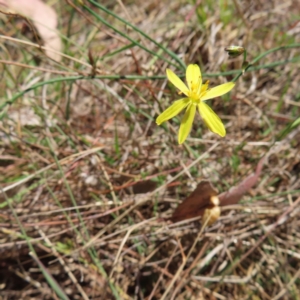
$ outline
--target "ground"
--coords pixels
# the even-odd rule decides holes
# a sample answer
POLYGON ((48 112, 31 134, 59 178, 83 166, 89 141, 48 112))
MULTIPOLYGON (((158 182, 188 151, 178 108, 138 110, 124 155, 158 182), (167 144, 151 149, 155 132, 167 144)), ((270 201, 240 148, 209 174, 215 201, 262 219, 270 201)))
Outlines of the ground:
POLYGON ((16 14, 0 13, 1 31, 0 138, 0 299, 261 299, 300 299, 300 205, 300 131, 298 126, 300 111, 299 63, 300 31, 300 9, 298 1, 122 1, 91 1, 52 0, 46 2, 57 13, 58 33, 63 47, 53 56, 41 46, 48 42, 32 19, 16 14), (247 54, 248 69, 239 77, 232 92, 207 102, 224 122, 227 134, 224 138, 210 132, 197 113, 190 134, 183 145, 178 145, 177 134, 183 113, 160 126, 155 123, 157 116, 173 102, 181 97, 175 87, 166 79, 166 68, 171 69, 184 79, 185 66, 192 63, 201 67, 204 82, 208 80, 211 87, 230 81, 242 72, 243 55, 231 59, 223 48, 231 45, 243 46, 247 54), (264 164, 259 178, 238 203, 224 206, 218 220, 212 225, 202 227, 201 218, 173 223, 169 220, 177 206, 191 193, 202 180, 209 180, 220 194, 239 184, 253 172, 263 156, 264 164))

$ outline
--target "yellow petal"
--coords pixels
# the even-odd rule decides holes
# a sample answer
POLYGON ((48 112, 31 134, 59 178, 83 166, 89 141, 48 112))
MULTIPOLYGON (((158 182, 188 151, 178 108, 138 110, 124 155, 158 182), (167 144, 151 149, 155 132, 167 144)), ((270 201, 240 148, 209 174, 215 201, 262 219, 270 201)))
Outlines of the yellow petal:
POLYGON ((235 83, 231 82, 229 82, 215 87, 207 91, 207 92, 202 98, 201 96, 201 101, 203 101, 217 97, 221 96, 227 93, 234 87, 235 83))
POLYGON ((187 67, 186 72, 186 80, 190 91, 191 91, 197 87, 197 91, 201 91, 202 80, 201 71, 198 65, 196 64, 191 64, 187 67))
POLYGON ((226 135, 226 131, 224 126, 221 120, 207 104, 203 102, 200 102, 198 105, 198 109, 201 116, 203 120, 209 129, 210 130, 215 133, 223 137, 226 135))
POLYGON ((178 136, 178 143, 181 144, 185 141, 190 132, 194 118, 196 110, 196 106, 194 104, 190 104, 188 107, 182 120, 181 123, 178 136))
POLYGON ((174 102, 172 105, 159 115, 156 120, 157 125, 161 125, 164 122, 172 118, 178 114, 188 105, 190 101, 189 98, 184 98, 174 102))
POLYGON ((178 89, 183 93, 186 95, 188 95, 189 91, 187 87, 184 83, 172 70, 168 69, 166 69, 166 72, 168 80, 178 89))

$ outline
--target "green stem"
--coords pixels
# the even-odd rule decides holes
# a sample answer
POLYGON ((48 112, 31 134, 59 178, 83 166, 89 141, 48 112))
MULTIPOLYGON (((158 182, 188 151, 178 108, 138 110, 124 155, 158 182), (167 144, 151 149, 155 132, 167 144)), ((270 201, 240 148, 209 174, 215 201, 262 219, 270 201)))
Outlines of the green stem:
MULTIPOLYGON (((261 59, 269 54, 280 50, 284 50, 293 48, 297 48, 300 47, 300 45, 299 43, 295 43, 295 44, 286 45, 273 48, 259 55, 250 62, 246 68, 239 73, 232 81, 235 82, 247 71, 250 69, 251 70, 252 70, 252 66, 256 63, 261 59)), ((245 52, 244 54, 244 61, 245 59, 245 52)))
MULTIPOLYGON (((149 76, 131 75, 125 75, 127 76, 119 75, 104 75, 92 77, 90 76, 77 75, 79 76, 65 77, 61 77, 55 78, 35 84, 25 90, 20 92, 16 94, 10 99, 6 101, 0 105, 0 112, 8 105, 13 104, 17 99, 21 97, 28 92, 42 86, 59 82, 67 81, 86 80, 90 80, 94 78, 101 79, 101 80, 105 79, 114 80, 162 80, 167 77, 164 75, 149 76)), ((296 57, 291 59, 278 62, 275 62, 263 65, 257 66, 253 66, 249 65, 244 71, 244 72, 249 71, 256 71, 254 70, 273 68, 277 66, 282 65, 289 63, 294 63, 300 61, 300 57, 296 57)), ((226 76, 231 75, 238 74, 236 78, 241 76, 243 73, 243 70, 230 70, 232 71, 221 72, 219 73, 203 74, 203 77, 213 77, 226 76)), ((186 75, 183 74, 178 77, 182 78, 186 75)), ((260 59, 264 56, 260 55, 260 59)), ((256 61, 259 59, 257 58, 254 60, 256 61)), ((2 117, 0 114, 0 121, 2 117)))
POLYGON ((247 60, 247 51, 245 48, 243 58, 243 62, 244 64, 247 60))
MULTIPOLYGON (((106 13, 112 16, 123 23, 130 27, 153 43, 158 47, 171 56, 174 60, 178 62, 183 69, 187 68, 186 67, 186 66, 180 58, 173 52, 169 50, 153 39, 137 27, 133 25, 125 20, 121 18, 116 14, 109 10, 99 3, 96 2, 92 0, 88 0, 89 2, 106 13)), ((159 54, 152 51, 145 47, 135 40, 131 38, 127 35, 120 31, 114 27, 108 22, 103 18, 97 14, 91 9, 87 6, 84 5, 84 8, 97 18, 99 20, 107 26, 119 34, 133 43, 139 47, 152 55, 160 58, 172 65, 175 65, 171 61, 167 60, 161 56, 159 54)))

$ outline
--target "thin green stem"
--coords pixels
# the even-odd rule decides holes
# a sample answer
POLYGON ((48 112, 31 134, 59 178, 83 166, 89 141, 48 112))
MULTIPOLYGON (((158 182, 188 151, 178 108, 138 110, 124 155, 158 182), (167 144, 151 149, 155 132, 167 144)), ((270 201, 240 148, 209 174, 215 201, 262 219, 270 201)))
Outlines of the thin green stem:
POLYGON ((243 62, 244 64, 247 60, 247 51, 245 48, 243 55, 243 62))
MULTIPOLYGON (((162 80, 167 77, 164 75, 149 76, 133 75, 103 75, 91 77, 92 76, 88 76, 78 75, 80 76, 62 77, 55 78, 45 81, 43 81, 33 85, 25 90, 20 92, 16 94, 10 99, 4 102, 0 106, 0 113, 6 106, 14 103, 17 99, 21 97, 28 92, 42 86, 59 82, 73 81, 85 79, 86 80, 90 80, 94 78, 100 79, 119 80, 162 80)), ((294 63, 300 61, 300 57, 296 57, 291 59, 278 62, 275 62, 263 65, 258 66, 254 66, 250 64, 245 68, 244 72, 257 70, 262 69, 266 69, 273 68, 277 66, 282 65, 289 63, 294 63)), ((224 72, 217 73, 203 74, 203 77, 213 77, 226 76, 230 75, 239 74, 232 80, 235 81, 243 74, 243 70, 232 70, 224 72)), ((178 76, 182 78, 186 75, 183 74, 178 76)), ((254 62, 258 61, 258 58, 255 58, 254 62)), ((266 55, 260 55, 260 59, 261 58, 266 55)), ((3 114, 0 116, 1 120, 3 114)), ((300 44, 297 45, 300 46, 300 44)))
MULTIPOLYGON (((181 68, 185 69, 187 67, 184 63, 175 53, 163 46, 159 43, 146 34, 141 30, 137 27, 120 17, 116 14, 111 11, 104 6, 99 3, 94 1, 95 0, 88 0, 89 2, 106 13, 112 16, 123 23, 130 27, 147 39, 157 46, 159 48, 169 55, 171 57, 177 62, 178 62, 181 67, 181 68)), ((96 17, 102 22, 104 21, 105 24, 114 30, 117 30, 114 28, 112 28, 112 26, 102 18, 91 10, 90 8, 84 5, 84 8, 94 15, 96 17)), ((136 45, 140 47, 144 50, 150 53, 155 56, 165 60, 166 59, 162 57, 157 53, 155 53, 149 50, 140 44, 138 42, 136 45)), ((121 35, 129 40, 134 43, 134 40, 133 40, 126 35, 125 34, 121 34, 121 35)), ((120 34, 119 30, 117 32, 120 34)))
POLYGON ((85 6, 85 9, 88 11, 100 21, 108 27, 112 29, 112 30, 116 32, 121 36, 125 38, 131 42, 135 45, 147 52, 153 56, 155 56, 163 60, 169 64, 174 66, 176 67, 178 66, 171 61, 158 54, 157 52, 154 52, 150 50, 137 41, 138 40, 133 39, 124 33, 113 26, 103 18, 97 14, 91 9, 89 7, 85 6))
MULTIPOLYGON (((261 59, 269 54, 280 50, 284 50, 294 48, 298 48, 300 47, 300 43, 294 43, 296 44, 292 44, 283 46, 276 47, 262 53, 255 58, 246 66, 244 70, 240 71, 240 73, 231 81, 236 82, 246 71, 250 70, 253 70, 253 65, 259 61, 261 59)), ((293 59, 298 59, 296 58, 295 58, 293 59)), ((287 62, 286 60, 285 63, 287 62)))

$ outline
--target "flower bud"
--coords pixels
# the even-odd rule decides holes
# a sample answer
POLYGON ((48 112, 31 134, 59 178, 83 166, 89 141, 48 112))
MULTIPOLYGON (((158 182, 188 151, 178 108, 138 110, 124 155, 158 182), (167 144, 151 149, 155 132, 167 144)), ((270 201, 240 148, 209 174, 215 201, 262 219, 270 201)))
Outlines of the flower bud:
POLYGON ((245 50, 244 47, 238 46, 228 46, 230 47, 226 47, 224 50, 228 53, 229 57, 235 58, 244 53, 245 50))

